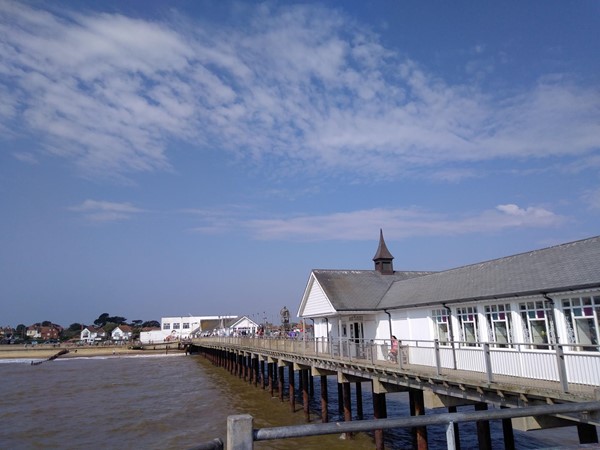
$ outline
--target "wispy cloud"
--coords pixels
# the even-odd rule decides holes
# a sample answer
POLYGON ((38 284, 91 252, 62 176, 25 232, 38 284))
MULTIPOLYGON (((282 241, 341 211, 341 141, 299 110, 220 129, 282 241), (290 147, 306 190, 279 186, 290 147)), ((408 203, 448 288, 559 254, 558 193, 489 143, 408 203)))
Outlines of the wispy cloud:
POLYGON ((140 213, 145 212, 145 210, 136 207, 128 203, 119 203, 87 199, 80 205, 70 207, 69 210, 82 213, 85 219, 92 222, 113 222, 127 220, 140 213))
POLYGON ((323 170, 361 174, 444 176, 442 165, 452 163, 456 168, 445 176, 453 181, 473 174, 473 164, 486 161, 567 156, 574 160, 588 156, 600 147, 600 92, 596 87, 578 86, 566 77, 542 78, 526 92, 485 92, 477 86, 452 85, 418 64, 383 47, 376 35, 337 11, 315 6, 265 6, 247 9, 245 25, 240 21, 236 27, 189 24, 174 15, 172 21, 158 22, 131 18, 116 14, 79 14, 66 12, 60 16, 19 3, 1 2, 0 7, 0 83, 5 106, 0 111, 0 126, 7 128, 17 124, 40 134, 48 151, 73 161, 86 173, 107 175, 170 169, 169 144, 173 138, 194 143, 199 150, 220 148, 259 164, 266 159, 290 170, 310 164, 323 170))
POLYGON ((39 161, 35 155, 29 152, 14 152, 13 155, 16 159, 22 162, 29 164, 34 165, 39 163, 39 161))
POLYGON ((292 217, 260 219, 238 214, 225 214, 223 210, 212 214, 208 211, 204 211, 202 217, 202 225, 194 230, 200 232, 226 232, 233 228, 246 230, 254 239, 302 241, 349 240, 363 240, 372 239, 373 230, 383 227, 388 237, 398 239, 420 236, 448 236, 479 233, 494 233, 509 229, 554 227, 565 223, 569 219, 542 207, 531 207, 523 208, 513 204, 503 204, 491 209, 469 215, 454 215, 437 213, 417 208, 379 208, 335 213, 324 215, 307 215, 292 217))

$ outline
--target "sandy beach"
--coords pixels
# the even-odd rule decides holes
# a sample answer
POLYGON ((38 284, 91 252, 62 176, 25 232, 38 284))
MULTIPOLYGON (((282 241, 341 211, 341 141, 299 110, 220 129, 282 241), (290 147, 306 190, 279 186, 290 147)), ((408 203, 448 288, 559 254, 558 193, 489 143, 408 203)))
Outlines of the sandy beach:
POLYGON ((60 356, 60 358, 87 357, 114 356, 125 356, 144 355, 172 353, 182 353, 183 351, 176 348, 169 348, 168 351, 164 348, 160 349, 132 349, 125 346, 64 346, 56 347, 43 345, 39 345, 34 347, 28 347, 13 345, 4 345, 0 347, 0 359, 46 359, 65 349, 69 350, 69 353, 60 356))

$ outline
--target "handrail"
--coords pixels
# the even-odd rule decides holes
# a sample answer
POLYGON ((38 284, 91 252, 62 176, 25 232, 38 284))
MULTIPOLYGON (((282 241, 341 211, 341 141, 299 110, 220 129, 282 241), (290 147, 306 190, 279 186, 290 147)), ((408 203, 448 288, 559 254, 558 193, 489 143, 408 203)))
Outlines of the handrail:
MULTIPOLYGON (((504 344, 484 342, 474 343, 464 341, 442 342, 435 340, 401 340, 399 344, 399 355, 393 359, 398 369, 404 370, 410 368, 416 370, 420 367, 432 367, 437 375, 445 375, 469 372, 489 383, 495 382, 506 377, 516 377, 522 380, 542 380, 554 382, 562 392, 567 393, 573 389, 584 390, 589 386, 600 387, 600 351, 589 350, 593 348, 600 349, 597 345, 584 347, 577 344, 542 344, 513 342, 504 347, 499 346, 504 344)), ((327 358, 342 361, 360 361, 389 367, 391 341, 387 339, 366 339, 334 338, 329 340, 325 338, 305 339, 246 336, 244 337, 206 337, 193 339, 192 343, 199 345, 203 343, 220 343, 248 351, 259 350, 309 357, 327 358)))
POLYGON ((461 412, 394 418, 328 423, 322 423, 255 429, 251 428, 253 419, 251 415, 243 415, 229 416, 227 426, 227 441, 229 449, 252 449, 254 441, 259 441, 320 435, 359 432, 397 428, 408 428, 446 424, 447 449, 455 449, 454 428, 454 423, 503 419, 554 414, 580 413, 585 415, 595 411, 600 411, 600 401, 590 402, 557 404, 472 412, 461 412))

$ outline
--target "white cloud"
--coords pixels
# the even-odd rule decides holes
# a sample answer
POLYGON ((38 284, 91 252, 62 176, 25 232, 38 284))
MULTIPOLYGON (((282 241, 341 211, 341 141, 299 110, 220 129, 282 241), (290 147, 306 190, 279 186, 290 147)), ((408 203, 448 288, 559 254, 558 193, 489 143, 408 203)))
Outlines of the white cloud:
POLYGON ((589 210, 600 210, 600 188, 595 189, 586 191, 583 195, 583 200, 588 206, 589 210))
POLYGON ((442 214, 416 208, 379 208, 312 216, 307 215, 285 218, 259 219, 238 214, 225 214, 223 210, 212 213, 208 211, 202 211, 202 225, 194 230, 200 232, 224 232, 232 228, 245 229, 256 239, 269 240, 311 241, 332 240, 363 240, 372 238, 373 229, 384 228, 388 238, 399 239, 420 236, 448 236, 479 233, 493 233, 516 228, 543 228, 557 226, 566 222, 567 218, 540 207, 532 207, 522 208, 513 204, 499 205, 493 209, 467 215, 456 215, 442 214))
POLYGON ((120 203, 87 199, 80 205, 75 206, 68 208, 72 211, 81 212, 86 219, 92 222, 112 222, 130 219, 132 216, 146 211, 136 207, 128 203, 120 203))
POLYGON ((39 163, 38 158, 37 160, 36 156, 29 152, 14 152, 13 155, 16 159, 20 161, 28 164, 35 165, 39 163))
POLYGON ((0 8, 0 92, 11 92, 10 101, 0 108, 0 127, 10 129, 11 122, 39 134, 50 152, 74 161, 84 172, 104 175, 169 169, 168 147, 172 138, 194 143, 200 151, 208 147, 229 150, 256 163, 268 157, 292 167, 310 163, 316 168, 367 175, 378 173, 393 177, 405 174, 443 176, 442 166, 450 162, 455 166, 448 179, 459 179, 461 173, 471 174, 473 163, 502 159, 546 158, 560 156, 583 159, 600 148, 600 124, 597 119, 600 97, 597 87, 585 88, 561 78, 543 78, 528 92, 487 94, 475 86, 453 85, 427 72, 425 68, 386 49, 372 33, 337 12, 314 5, 248 8, 246 21, 234 27, 149 21, 116 14, 79 14, 64 12, 62 17, 18 3, 2 2, 0 8))

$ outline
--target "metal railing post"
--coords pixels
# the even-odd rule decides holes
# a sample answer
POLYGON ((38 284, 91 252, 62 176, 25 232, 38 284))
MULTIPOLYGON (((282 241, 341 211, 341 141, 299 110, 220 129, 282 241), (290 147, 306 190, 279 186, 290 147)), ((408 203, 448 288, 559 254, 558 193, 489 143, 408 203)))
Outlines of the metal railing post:
POLYGON ((558 373, 562 389, 566 393, 568 392, 569 388, 567 376, 565 360, 564 351, 561 344, 556 344, 556 351, 557 365, 558 373))
POLYGON ((448 450, 456 450, 456 443, 455 436, 454 423, 455 422, 451 421, 447 423, 446 430, 446 434, 447 446, 448 450))
POLYGON ((493 376, 491 358, 490 348, 490 344, 486 342, 487 343, 483 343, 483 349, 487 379, 488 383, 491 383, 493 380, 493 376))
POLYGON ((227 450, 252 450, 254 441, 253 428, 253 417, 247 413, 243 415, 238 415, 228 416, 227 421, 227 450))
POLYGON ((441 364, 440 351, 439 340, 435 338, 434 343, 435 358, 436 368, 436 374, 439 376, 441 373, 441 364))

